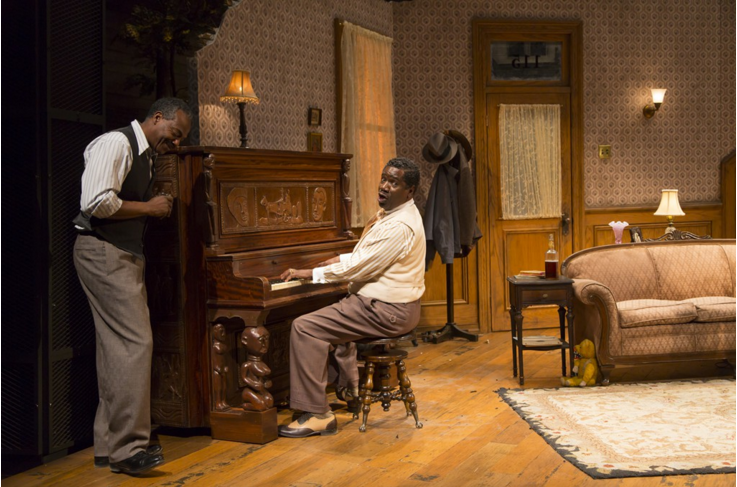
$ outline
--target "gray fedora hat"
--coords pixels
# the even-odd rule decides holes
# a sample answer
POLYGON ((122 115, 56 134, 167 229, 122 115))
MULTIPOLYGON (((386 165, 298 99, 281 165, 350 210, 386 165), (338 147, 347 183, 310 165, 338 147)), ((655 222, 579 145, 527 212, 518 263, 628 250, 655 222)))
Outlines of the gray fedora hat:
POLYGON ((456 154, 458 150, 458 144, 452 137, 440 132, 432 135, 422 150, 423 158, 428 162, 436 164, 442 164, 451 160, 456 154))
POLYGON ((472 160, 472 148, 470 143, 464 134, 456 130, 447 130, 443 132, 452 138, 461 145, 465 153, 468 160, 472 160))

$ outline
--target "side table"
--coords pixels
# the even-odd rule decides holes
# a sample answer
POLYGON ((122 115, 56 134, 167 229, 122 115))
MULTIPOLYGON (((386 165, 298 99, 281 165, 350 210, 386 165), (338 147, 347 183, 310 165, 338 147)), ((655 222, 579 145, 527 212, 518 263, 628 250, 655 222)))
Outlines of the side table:
POLYGON ((560 277, 556 279, 520 279, 512 276, 508 278, 511 307, 510 311, 513 360, 513 376, 517 377, 517 363, 519 359, 519 384, 524 386, 523 357, 523 350, 529 350, 546 351, 560 349, 562 361, 562 374, 566 377, 566 349, 569 349, 571 368, 572 368, 574 357, 573 345, 574 341, 573 310, 573 280, 565 277, 560 277), (523 335, 523 320, 522 309, 532 305, 549 305, 556 303, 559 307, 560 340, 553 343, 525 343, 523 335), (568 342, 565 335, 565 322, 567 318, 568 328, 568 342))

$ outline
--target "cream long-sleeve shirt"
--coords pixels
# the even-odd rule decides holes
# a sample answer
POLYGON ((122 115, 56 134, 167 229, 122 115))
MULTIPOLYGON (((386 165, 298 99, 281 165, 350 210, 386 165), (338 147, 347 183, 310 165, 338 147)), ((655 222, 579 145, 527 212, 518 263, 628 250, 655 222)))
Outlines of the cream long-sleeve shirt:
POLYGON ((424 292, 424 274, 425 238, 422 219, 412 199, 406 203, 387 213, 369 229, 365 231, 352 253, 340 255, 340 262, 327 266, 313 269, 313 282, 351 282, 350 292, 387 302, 411 302, 420 298, 424 292))

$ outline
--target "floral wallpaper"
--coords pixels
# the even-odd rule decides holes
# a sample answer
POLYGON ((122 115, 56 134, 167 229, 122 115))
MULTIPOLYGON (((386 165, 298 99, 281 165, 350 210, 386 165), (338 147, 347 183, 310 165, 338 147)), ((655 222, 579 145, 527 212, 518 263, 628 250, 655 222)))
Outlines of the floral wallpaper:
MULTIPOLYGON (((248 69, 261 104, 245 106, 251 147, 305 151, 308 106, 323 108, 323 150, 336 151, 335 76, 333 18, 339 17, 394 38, 394 88, 398 154, 422 162, 421 148, 435 131, 457 129, 473 140, 472 18, 582 20, 584 32, 584 196, 588 208, 656 205, 662 188, 677 188, 682 202, 719 202, 719 161, 735 148, 735 0, 484 0, 416 0, 394 4, 379 0, 297 0, 291 1, 245 0, 228 11, 215 40, 199 52, 193 69, 195 96, 199 103, 201 145, 239 145, 237 106, 219 102, 233 69, 248 69), (668 89, 662 108, 649 121, 641 114, 654 86, 668 89), (612 159, 598 159, 599 144, 612 146, 612 159)), ((422 207, 432 178, 432 168, 424 163, 419 203, 422 207)))
POLYGON ((197 93, 189 98, 199 102, 199 143, 203 145, 240 146, 238 106, 220 102, 219 98, 226 89, 233 69, 249 70, 253 87, 261 102, 257 105, 246 104, 245 109, 249 146, 253 148, 299 151, 307 150, 307 132, 323 133, 323 152, 337 152, 336 80, 334 18, 340 18, 390 37, 392 33, 392 8, 390 3, 379 0, 243 0, 227 12, 213 42, 198 52, 194 63, 197 93), (322 126, 308 126, 307 112, 310 107, 322 108, 322 126))
MULTIPOLYGON (((678 188, 681 202, 719 202, 719 161, 735 148, 735 0, 554 0, 546 1, 512 0, 483 1, 473 0, 416 0, 394 6, 394 70, 398 153, 421 160, 421 148, 432 133, 444 129, 457 129, 472 139, 474 132, 473 115, 472 18, 579 20, 583 21, 584 70, 584 197, 587 208, 656 205, 662 188, 678 188), (661 110, 649 120, 642 115, 642 108, 650 102, 650 87, 668 89, 661 110), (599 144, 612 146, 611 159, 598 159, 599 144)), ((423 194, 427 194, 432 176, 429 170, 423 175, 423 194)))

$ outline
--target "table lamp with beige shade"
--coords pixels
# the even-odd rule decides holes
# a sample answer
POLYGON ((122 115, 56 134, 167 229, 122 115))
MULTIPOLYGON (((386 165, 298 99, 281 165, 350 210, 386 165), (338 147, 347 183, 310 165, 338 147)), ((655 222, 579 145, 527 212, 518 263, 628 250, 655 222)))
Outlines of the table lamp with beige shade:
POLYGON ((245 119, 245 103, 259 104, 259 100, 254 91, 251 82, 249 71, 238 70, 234 70, 231 77, 226 93, 220 97, 220 102, 234 102, 238 104, 240 115, 240 125, 239 130, 241 143, 240 147, 244 148, 248 148, 247 135, 247 129, 245 119))
POLYGON ((675 229, 673 222, 673 216, 684 216, 685 214, 681 208, 679 202, 677 189, 663 189, 662 192, 660 204, 654 215, 659 216, 667 216, 668 220, 668 226, 665 231, 665 233, 672 233, 675 229))

